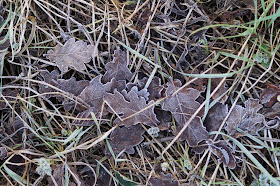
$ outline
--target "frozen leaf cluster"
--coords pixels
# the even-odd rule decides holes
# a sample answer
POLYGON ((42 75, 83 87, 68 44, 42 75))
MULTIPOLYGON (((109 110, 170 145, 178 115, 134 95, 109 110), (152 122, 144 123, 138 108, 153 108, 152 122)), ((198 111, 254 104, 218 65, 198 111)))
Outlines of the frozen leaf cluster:
POLYGON ((50 166, 50 161, 44 158, 40 158, 38 161, 38 165, 39 164, 37 168, 36 167, 36 171, 39 175, 43 176, 46 175, 50 176, 52 172, 52 168, 50 166))

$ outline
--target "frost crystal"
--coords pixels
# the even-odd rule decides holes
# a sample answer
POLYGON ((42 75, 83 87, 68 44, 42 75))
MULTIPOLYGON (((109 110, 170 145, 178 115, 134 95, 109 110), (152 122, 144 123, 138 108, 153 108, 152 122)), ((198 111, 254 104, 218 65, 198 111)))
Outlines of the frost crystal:
POLYGON ((184 162, 184 167, 188 169, 188 170, 192 170, 192 166, 191 162, 187 159, 185 159, 184 162))
POLYGON ((168 167, 169 169, 169 164, 166 162, 164 162, 162 163, 161 164, 162 171, 165 171, 163 172, 167 171, 168 167))
POLYGON ((148 134, 152 135, 154 137, 158 137, 159 134, 158 134, 160 130, 159 129, 158 127, 152 127, 148 129, 148 134))
POLYGON ((44 176, 45 174, 49 176, 51 175, 52 170, 50 166, 50 161, 44 158, 40 158, 38 161, 39 166, 36 168, 36 170, 39 175, 44 176))

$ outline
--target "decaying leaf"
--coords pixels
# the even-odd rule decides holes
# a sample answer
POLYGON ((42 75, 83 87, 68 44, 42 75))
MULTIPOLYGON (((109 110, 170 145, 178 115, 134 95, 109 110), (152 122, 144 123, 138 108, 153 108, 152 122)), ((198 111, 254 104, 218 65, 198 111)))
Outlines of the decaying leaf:
MULTIPOLYGON (((64 79, 58 79, 57 82, 57 88, 58 88, 66 92, 75 95, 73 96, 78 96, 88 85, 89 87, 89 82, 88 80, 84 80, 76 81, 76 78, 74 77, 71 78, 66 80, 64 79)), ((74 104, 73 102, 66 99, 64 99, 63 104, 64 109, 68 111, 72 108, 74 104)))
POLYGON ((264 107, 261 111, 262 114, 266 117, 270 119, 276 119, 280 120, 280 102, 278 102, 276 103, 271 107, 265 108, 264 107))
POLYGON ((114 51, 113 61, 108 63, 105 65, 106 73, 104 74, 103 81, 106 83, 112 81, 110 80, 114 78, 118 81, 119 80, 130 80, 132 76, 132 74, 128 67, 127 66, 127 59, 126 52, 121 50, 120 48, 116 48, 118 49, 114 51))
MULTIPOLYGON (((47 85, 48 84, 50 85, 55 86, 57 86, 57 81, 59 74, 60 73, 56 70, 53 70, 51 73, 47 70, 43 70, 41 71, 40 72, 41 77, 42 75, 43 80, 46 84, 44 84, 40 83, 39 86, 39 92, 42 93, 48 93, 55 92, 55 90, 49 86, 47 85)), ((44 98, 45 96, 47 99, 51 97, 55 97, 57 95, 53 94, 44 94, 44 98)))
POLYGON ((88 85, 89 87, 89 82, 88 80, 84 80, 76 81, 76 79, 75 77, 71 77, 71 78, 66 80, 64 79, 58 79, 57 82, 58 83, 57 88, 58 88, 64 91, 72 94, 76 96, 78 96, 88 85))
MULTIPOLYGON (((64 166, 57 166, 53 171, 53 175, 52 175, 57 185, 58 184, 59 186, 64 184, 65 183, 64 178, 64 168, 65 170, 64 166)), ((48 180, 49 184, 47 185, 56 185, 52 182, 54 181, 50 178, 52 177, 48 177, 48 180)))
POLYGON ((155 111, 154 109, 157 118, 160 122, 160 123, 157 127, 161 130, 165 130, 169 129, 169 127, 172 121, 172 116, 170 112, 155 108, 155 111))
MULTIPOLYGON (((109 143, 115 155, 118 155, 121 151, 125 149, 124 153, 125 152, 129 154, 134 154, 135 151, 133 147, 139 144, 143 141, 144 137, 141 135, 143 135, 145 131, 141 126, 139 123, 138 125, 134 125, 129 127, 122 126, 124 127, 118 127, 111 133, 109 143)), ((111 156, 110 153, 108 146, 106 146, 105 150, 105 154, 109 156, 111 156)))
POLYGON ((57 45, 54 50, 49 50, 46 55, 47 59, 51 61, 56 63, 58 68, 60 69, 62 73, 65 72, 71 67, 75 68, 78 71, 82 71, 86 69, 85 63, 88 63, 95 54, 94 53, 95 47, 92 45, 87 45, 86 42, 79 40, 81 41, 75 41, 75 38, 70 38, 63 46, 57 45))
MULTIPOLYGON (((221 86, 214 94, 212 97, 213 99, 217 99, 224 94, 226 94, 218 100, 220 101, 218 102, 225 103, 228 97, 227 94, 224 93, 228 90, 226 82, 224 81, 221 86)), ((222 80, 222 78, 212 78, 211 81, 211 92, 217 87, 222 80)), ((214 74, 218 74, 218 71, 215 69, 213 69, 212 72, 214 74)))
POLYGON ((152 186, 179 186, 180 184, 178 180, 172 180, 172 175, 170 174, 165 174, 167 175, 162 174, 158 177, 152 177, 149 182, 151 185, 152 186))
POLYGON ((143 97, 147 102, 149 99, 149 91, 148 93, 147 89, 144 89, 138 90, 138 87, 136 86, 134 86, 130 88, 128 93, 126 90, 122 90, 121 92, 123 96, 124 96, 126 100, 130 101, 130 95, 133 91, 134 92, 140 97, 143 97))
POLYGON ((233 109, 229 117, 226 122, 227 124, 226 128, 225 128, 229 134, 230 135, 236 135, 237 133, 236 129, 234 128, 238 128, 253 135, 257 135, 257 132, 263 129, 264 125, 263 124, 264 119, 264 115, 257 113, 262 107, 261 103, 260 105, 258 99, 253 99, 249 98, 245 103, 245 108, 239 105, 236 105, 233 109))
MULTIPOLYGON (((162 84, 161 86, 161 79, 157 77, 154 77, 151 82, 147 89, 148 89, 149 95, 149 100, 155 100, 162 97, 161 93, 164 87, 163 86, 162 84)), ((142 90, 144 88, 148 80, 148 78, 146 77, 138 81, 139 86, 142 90)))
POLYGON ((210 140, 207 142, 212 153, 216 155, 219 159, 219 161, 221 161, 227 166, 232 169, 234 169, 236 165, 236 161, 235 158, 232 153, 232 150, 228 147, 227 142, 228 141, 218 141, 214 142, 211 140, 210 140))
POLYGON ((101 77, 100 75, 91 80, 89 86, 88 86, 82 91, 78 97, 80 98, 91 107, 92 111, 97 115, 101 112, 101 110, 103 102, 103 97, 107 92, 111 92, 112 87, 112 83, 111 82, 104 84, 101 81, 101 77))
POLYGON ((2 160, 6 158, 8 154, 8 152, 6 148, 7 147, 0 147, 0 160, 2 160))
POLYGON ((2 89, 2 93, 0 99, 0 110, 2 110, 6 108, 7 106, 7 102, 6 104, 5 100, 1 97, 4 96, 8 102, 10 102, 11 106, 12 104, 13 106, 12 101, 15 101, 16 97, 17 97, 18 91, 5 88, 6 89, 2 89))
POLYGON ((218 131, 224 119, 228 113, 228 106, 221 103, 217 102, 214 106, 210 108, 204 121, 204 125, 206 128, 208 132, 217 131, 218 131))
POLYGON ((138 96, 136 92, 132 89, 129 93, 128 91, 126 98, 129 100, 126 100, 124 96, 116 90, 115 90, 113 94, 109 93, 105 95, 104 99, 110 106, 113 110, 109 109, 109 112, 113 113, 117 113, 120 117, 121 118, 117 118, 114 122, 116 124, 121 122, 127 127, 140 123, 142 123, 149 126, 157 126, 158 122, 154 113, 154 104, 153 106, 154 101, 150 101, 147 105, 145 98, 138 96), (122 121, 120 121, 124 119, 126 120, 122 121))
MULTIPOLYGON (((178 90, 181 86, 181 82, 179 80, 175 80, 172 82, 168 82, 167 85, 168 87, 166 91, 167 98, 162 102, 162 109, 171 112, 178 124, 177 129, 179 132, 184 126, 190 118, 195 111, 199 108, 200 104, 195 100, 200 96, 200 91, 192 88, 184 88, 173 95, 174 92, 178 90)), ((208 138, 208 133, 202 123, 201 118, 200 118, 203 114, 201 111, 190 123, 179 139, 182 140, 186 140, 190 146, 196 146, 200 142, 208 138)))
POLYGON ((265 107, 272 107, 277 101, 277 96, 280 95, 280 85, 276 86, 274 85, 268 84, 266 89, 263 90, 260 96, 261 103, 264 104, 265 107))
POLYGON ((1 36, 0 39, 0 43, 3 43, 1 44, 0 45, 0 51, 3 50, 7 49, 10 45, 10 41, 9 38, 6 38, 5 42, 4 40, 6 36, 1 36))
POLYGON ((91 126, 95 124, 95 123, 92 117, 91 113, 94 113, 95 111, 95 109, 93 108, 89 108, 89 109, 82 112, 78 114, 75 120, 74 120, 72 124, 76 125, 85 126, 91 126))

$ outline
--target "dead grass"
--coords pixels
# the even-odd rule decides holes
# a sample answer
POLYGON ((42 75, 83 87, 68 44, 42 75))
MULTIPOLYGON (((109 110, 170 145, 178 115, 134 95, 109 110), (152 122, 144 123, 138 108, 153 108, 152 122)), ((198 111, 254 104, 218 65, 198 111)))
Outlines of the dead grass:
MULTIPOLYGON (((163 173, 172 175, 173 184, 188 185, 249 185, 255 181, 260 185, 265 183, 277 185, 280 178, 279 157, 279 128, 265 128, 258 136, 242 131, 245 135, 239 138, 228 135, 225 129, 227 120, 231 115, 236 105, 243 105, 250 98, 259 99, 262 91, 268 84, 279 85, 280 53, 279 4, 276 0, 266 1, 221 1, 217 0, 205 1, 174 1, 147 0, 129 1, 116 0, 106 1, 89 1, 85 0, 59 1, 34 0, 30 1, 19 0, 1 2, 3 21, 0 28, 1 36, 6 37, 10 43, 6 46, 1 42, 1 88, 1 110, 0 141, 0 185, 62 185, 95 185, 121 184, 126 185, 149 185, 151 180, 163 173), (113 59, 114 51, 119 46, 126 51, 128 68, 133 72, 130 82, 134 83, 146 76, 148 80, 144 88, 148 87, 154 77, 159 77, 164 87, 172 79, 180 79, 183 84, 173 95, 200 80, 206 80, 206 90, 203 94, 199 107, 191 116, 180 131, 176 131, 176 121, 173 116, 168 130, 159 132, 159 138, 144 132, 142 144, 136 146, 134 154, 122 153, 116 155, 110 147, 109 136, 119 125, 113 125, 113 119, 121 116, 112 115, 100 116, 92 114, 95 122, 90 126, 78 126, 72 124, 79 113, 76 109, 66 110, 58 99, 45 97, 50 94, 39 91, 39 85, 56 90, 50 93, 78 103, 79 97, 62 90, 40 77, 40 70, 59 70, 56 63, 48 60, 44 54, 72 38, 82 40, 95 47, 99 54, 86 64, 86 70, 80 71, 71 68, 59 75, 61 79, 91 80, 95 77, 106 72, 105 65, 113 59), (196 116, 203 111, 205 119, 209 110, 216 102, 221 101, 224 95, 229 109, 217 132, 213 132, 213 142, 221 139, 228 140, 229 149, 233 149, 236 160, 236 169, 230 169, 207 147, 201 155, 193 151, 186 141, 181 141, 180 137, 196 116), (38 166, 47 171, 49 164, 51 172, 47 175, 38 175, 38 166), (265 64, 262 57, 259 62, 255 59, 261 53, 267 56, 268 60, 265 64), (109 146, 111 157, 105 154, 105 146, 109 146), (227 88, 219 94, 226 82, 227 88), (214 88, 212 83, 219 78, 214 88)), ((158 106, 168 96, 164 96, 149 106, 158 106)), ((143 125, 144 130, 148 130, 147 126, 143 125)), ((104 102, 103 107, 110 106, 104 102)), ((170 177, 167 182, 171 185, 170 177)))

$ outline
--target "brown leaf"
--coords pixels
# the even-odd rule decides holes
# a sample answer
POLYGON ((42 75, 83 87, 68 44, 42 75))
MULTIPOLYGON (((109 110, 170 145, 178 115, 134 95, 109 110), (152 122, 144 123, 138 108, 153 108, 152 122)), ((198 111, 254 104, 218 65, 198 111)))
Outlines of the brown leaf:
POLYGON ((75 77, 71 77, 71 78, 66 80, 64 79, 58 79, 57 81, 58 83, 57 88, 58 88, 64 91, 72 94, 76 96, 78 96, 88 85, 89 87, 89 82, 88 80, 84 80, 76 81, 76 79, 75 77))
POLYGON ((93 108, 89 108, 89 109, 82 112, 78 114, 76 118, 78 118, 74 120, 72 124, 76 125, 85 126, 91 126, 95 124, 95 123, 92 117, 91 113, 94 113, 95 111, 95 109, 93 108))
MULTIPOLYGON (((64 170, 65 170, 64 166, 58 166, 53 170, 53 174, 52 175, 55 181, 58 186, 63 186, 65 182, 64 179, 64 170)), ((52 179, 50 178, 52 177, 48 177, 48 179, 47 179, 49 184, 48 184, 49 186, 54 185, 55 185, 52 179)))
POLYGON ((227 142, 228 141, 220 141, 214 142, 211 140, 209 140, 208 143, 210 151, 214 154, 219 158, 219 161, 221 161, 227 166, 232 169, 233 169, 237 166, 236 165, 235 161, 236 162, 235 158, 232 153, 232 150, 228 147, 227 142))
MULTIPOLYGON (((217 99, 221 96, 228 90, 227 86, 226 81, 224 81, 221 86, 214 94, 212 97, 213 99, 217 99)), ((211 81, 211 92, 217 87, 222 80, 224 78, 212 78, 211 81)), ((228 98, 227 94, 226 94, 221 98, 220 98, 219 102, 224 103, 226 102, 228 98)), ((218 74, 218 71, 215 69, 213 69, 212 72, 212 74, 218 74)))
MULTIPOLYGON (((161 93, 164 87, 163 86, 162 84, 161 86, 161 79, 157 77, 154 77, 151 82, 147 89, 148 89, 149 96, 149 100, 154 100, 158 99, 162 97, 161 93)), ((148 80, 148 78, 146 77, 138 81, 139 86, 142 90, 144 88, 148 80)))
POLYGON ((2 110, 6 108, 7 106, 7 104, 3 98, 2 100, 3 95, 7 100, 9 102, 10 102, 11 106, 12 104, 13 106, 12 101, 15 101, 16 98, 18 93, 16 90, 12 90, 7 88, 3 89, 2 88, 2 93, 0 99, 0 110, 2 110))
POLYGON ((265 107, 272 107, 277 101, 277 96, 280 95, 280 85, 276 86, 274 85, 268 84, 266 89, 263 90, 260 96, 261 103, 264 104, 265 107))
MULTIPOLYGON (((178 92, 174 95, 172 94, 182 86, 180 80, 175 80, 172 82, 168 82, 167 85, 168 87, 166 91, 167 98, 162 102, 162 109, 171 112, 178 124, 177 129, 179 131, 181 130, 195 111, 199 108, 200 104, 195 100, 200 96, 200 91, 192 88, 184 88, 178 92)), ((182 140, 186 140, 190 146, 196 146, 200 142, 208 138, 208 133, 202 123, 200 116, 204 115, 201 111, 191 122, 183 133, 179 139, 182 140)))
MULTIPOLYGON (((105 95, 104 100, 112 107, 114 111, 113 112, 110 108, 108 111, 112 113, 116 112, 120 117, 121 119, 125 119, 122 123, 127 127, 140 123, 142 123, 149 126, 157 126, 158 122, 154 113, 154 104, 153 106, 154 101, 151 101, 147 104, 144 97, 139 97, 135 91, 131 90, 127 95, 128 102, 122 94, 115 90, 114 94, 108 93, 105 95), (131 115, 135 115, 131 117, 130 117, 131 115)), ((116 124, 121 122, 122 121, 118 118, 113 122, 116 124)))
POLYGON ((157 118, 160 122, 160 123, 157 127, 161 130, 165 130, 169 129, 169 127, 172 122, 172 116, 170 112, 155 108, 155 111, 154 109, 157 118))
MULTIPOLYGON (((133 147, 139 144, 143 141, 144 137, 141 135, 143 135, 145 131, 141 126, 139 123, 138 125, 134 125, 129 127, 118 127, 111 133, 109 143, 115 155, 118 155, 121 151, 125 149, 124 153, 125 152, 129 154, 134 154, 135 151, 133 147)), ((108 146, 107 145, 105 149, 105 153, 107 156, 111 156, 111 154, 108 148, 108 146)))
MULTIPOLYGON (((76 81, 76 79, 75 77, 71 77, 71 78, 67 80, 63 79, 58 79, 57 82, 57 88, 58 88, 66 92, 75 95, 73 96, 78 96, 88 85, 89 87, 89 82, 88 80, 84 80, 76 81)), ((67 98, 64 98, 63 105, 64 109, 68 111, 74 106, 74 102, 70 101, 72 100, 67 100, 67 98)))
POLYGON ((89 63, 91 59, 94 54, 94 49, 96 48, 92 45, 87 45, 86 42, 80 40, 75 42, 75 38, 70 38, 62 47, 61 45, 57 45, 54 50, 49 50, 46 55, 47 59, 51 61, 56 63, 58 68, 60 69, 62 73, 67 72, 68 68, 72 67, 76 69, 78 71, 82 71, 86 69, 85 63, 89 63))
POLYGON ((158 177, 152 177, 149 181, 149 182, 151 185, 152 186, 178 186, 180 185, 178 180, 172 180, 172 175, 170 174, 165 174, 167 175, 162 174, 158 177))
POLYGON ((130 96, 132 95, 129 95, 133 92, 135 92, 139 97, 143 97, 147 102, 149 100, 148 96, 149 98, 149 94, 147 90, 147 89, 138 90, 138 87, 137 86, 133 86, 132 88, 131 86, 131 90, 130 88, 128 94, 126 90, 122 90, 121 92, 123 96, 124 96, 127 101, 130 101, 130 96))
POLYGON ((7 151, 6 147, 0 147, 0 160, 1 160, 5 159, 8 155, 8 151, 7 151))
MULTIPOLYGON (((42 77, 44 82, 48 84, 53 86, 57 86, 57 81, 59 74, 60 73, 56 70, 54 70, 50 73, 48 70, 42 70, 41 69, 40 74, 42 77)), ((40 82, 39 87, 39 92, 42 93, 46 93, 57 92, 54 89, 49 86, 45 84, 41 84, 40 82)), ((55 97, 57 95, 53 94, 46 94, 43 96, 47 98, 47 99, 51 97, 55 97)))
POLYGON ((228 113, 228 106, 221 103, 217 102, 214 106, 210 108, 204 121, 204 125, 206 128, 208 132, 217 131, 218 131, 224 119, 228 113))
POLYGON ((225 128, 229 134, 230 135, 235 135, 238 133, 235 129, 235 127, 240 129, 253 135, 257 135, 257 132, 263 129, 264 125, 263 124, 264 119, 264 115, 257 113, 262 107, 263 106, 259 104, 259 100, 257 99, 253 99, 249 98, 245 103, 245 108, 239 105, 236 105, 233 109, 229 117, 226 122, 227 124, 226 128, 225 128))
POLYGON ((0 43, 3 42, 4 43, 0 44, 0 52, 2 50, 4 50, 10 46, 10 41, 8 37, 4 42, 3 41, 5 38, 5 36, 1 36, 0 39, 0 43))
POLYGON ((114 51, 113 61, 110 62, 105 65, 106 73, 104 74, 103 81, 106 83, 112 81, 110 80, 114 78, 118 81, 119 80, 129 80, 132 78, 132 74, 128 67, 127 66, 127 59, 126 52, 121 50, 119 49, 121 48, 116 48, 118 49, 114 51))
POLYGON ((262 114, 266 117, 270 119, 276 119, 280 120, 280 102, 275 103, 272 107, 267 108, 263 108, 261 111, 262 114))
POLYGON ((80 98, 91 107, 92 111, 97 115, 101 112, 101 110, 103 102, 103 97, 107 92, 111 92, 112 87, 112 83, 107 83, 105 84, 101 83, 101 74, 90 81, 89 86, 86 87, 81 93, 78 97, 80 98))

